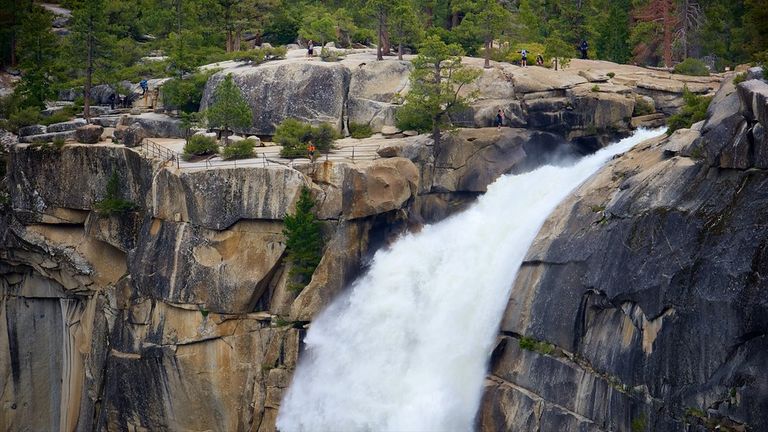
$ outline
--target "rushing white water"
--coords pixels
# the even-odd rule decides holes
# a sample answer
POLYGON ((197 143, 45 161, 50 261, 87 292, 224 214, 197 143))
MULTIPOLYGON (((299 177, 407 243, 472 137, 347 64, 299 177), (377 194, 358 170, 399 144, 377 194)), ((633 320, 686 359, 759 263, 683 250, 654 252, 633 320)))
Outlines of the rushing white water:
POLYGON ((569 166, 546 166, 525 174, 501 176, 471 208, 437 224, 428 226, 418 233, 404 236, 388 249, 377 252, 368 273, 355 282, 347 292, 314 320, 305 340, 307 350, 299 363, 291 385, 281 404, 277 424, 280 431, 470 431, 480 401, 488 357, 516 274, 529 247, 546 218, 558 203, 613 156, 648 138, 658 135, 659 131, 639 130, 633 135, 569 166))

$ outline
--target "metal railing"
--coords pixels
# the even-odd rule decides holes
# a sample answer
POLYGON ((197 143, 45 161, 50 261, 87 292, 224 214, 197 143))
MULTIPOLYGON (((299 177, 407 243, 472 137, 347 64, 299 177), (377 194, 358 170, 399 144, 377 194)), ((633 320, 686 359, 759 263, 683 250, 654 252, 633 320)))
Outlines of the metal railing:
POLYGON ((145 151, 148 156, 161 159, 167 162, 174 162, 179 169, 180 165, 180 155, 177 153, 149 139, 143 139, 140 147, 145 151))
POLYGON ((181 155, 149 139, 145 138, 140 146, 147 156, 160 159, 166 162, 173 162, 177 168, 199 168, 210 169, 220 167, 267 167, 271 164, 293 167, 295 164, 328 161, 332 160, 369 161, 381 158, 375 151, 362 153, 354 147, 337 148, 328 153, 320 154, 311 162, 309 158, 287 159, 269 157, 266 153, 257 151, 256 157, 247 159, 215 160, 213 156, 197 161, 182 161, 181 155))

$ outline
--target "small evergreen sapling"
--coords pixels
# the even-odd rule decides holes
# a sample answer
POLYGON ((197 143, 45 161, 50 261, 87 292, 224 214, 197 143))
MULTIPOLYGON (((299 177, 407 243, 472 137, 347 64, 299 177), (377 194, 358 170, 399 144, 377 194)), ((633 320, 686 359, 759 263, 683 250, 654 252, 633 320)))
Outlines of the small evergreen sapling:
POLYGON ((286 238, 287 259, 292 264, 289 272, 290 282, 289 288, 295 291, 300 291, 309 283, 313 274, 321 259, 324 246, 320 223, 312 212, 312 209, 315 205, 308 188, 304 186, 301 190, 295 213, 286 215, 284 219, 284 228, 283 232, 286 238))
POLYGON ((120 197, 120 187, 118 173, 114 171, 113 172, 107 184, 105 198, 95 203, 95 210, 101 215, 107 216, 115 214, 123 214, 135 209, 136 205, 132 202, 124 199, 120 197))

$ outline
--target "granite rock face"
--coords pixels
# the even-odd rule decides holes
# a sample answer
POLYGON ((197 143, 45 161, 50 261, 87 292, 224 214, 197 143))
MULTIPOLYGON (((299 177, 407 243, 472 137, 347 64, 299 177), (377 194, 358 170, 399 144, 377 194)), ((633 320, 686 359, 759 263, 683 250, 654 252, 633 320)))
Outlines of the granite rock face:
POLYGON ((211 77, 206 87, 200 109, 204 109, 213 103, 216 86, 223 81, 226 75, 231 73, 234 81, 242 91, 253 112, 253 126, 244 132, 260 135, 271 135, 279 123, 290 117, 311 123, 328 122, 341 131, 343 114, 350 81, 350 74, 348 69, 337 63, 314 62, 290 63, 270 62, 258 67, 243 67, 220 72, 211 77))
MULTIPOLYGON (((749 156, 741 167, 725 154, 740 142, 740 129, 730 126, 734 115, 752 131, 759 125, 761 83, 740 84, 742 105, 736 113, 732 97, 720 94, 703 128, 673 135, 675 149, 689 149, 690 158, 671 151, 667 138, 641 144, 607 165, 559 206, 542 228, 517 277, 502 324, 477 422, 480 431, 505 429, 578 431, 693 430, 762 430, 768 427, 768 380, 759 365, 768 363, 768 301, 759 293, 765 290, 766 247, 768 240, 765 186, 768 178, 763 170, 746 170, 754 161, 749 156), (725 140, 720 148, 701 147, 715 133, 725 140)), ((763 151, 759 144, 750 140, 748 156, 763 151)))

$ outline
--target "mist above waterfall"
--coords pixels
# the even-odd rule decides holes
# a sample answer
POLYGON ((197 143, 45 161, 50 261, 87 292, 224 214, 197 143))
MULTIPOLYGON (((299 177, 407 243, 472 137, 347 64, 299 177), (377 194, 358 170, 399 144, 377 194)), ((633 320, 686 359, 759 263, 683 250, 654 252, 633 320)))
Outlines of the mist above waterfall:
POLYGON ((525 174, 501 176, 472 207, 437 224, 427 226, 418 233, 405 235, 389 248, 376 253, 369 270, 313 322, 305 340, 306 348, 280 409, 277 425, 281 431, 470 431, 481 396, 488 357, 516 274, 530 245, 547 217, 562 200, 613 156, 648 138, 658 135, 659 131, 639 130, 634 135, 567 166, 545 166, 525 174))

